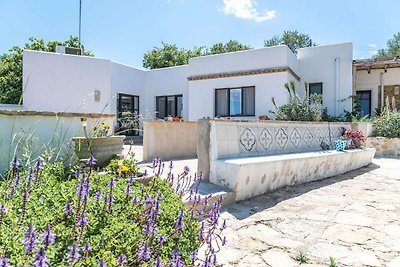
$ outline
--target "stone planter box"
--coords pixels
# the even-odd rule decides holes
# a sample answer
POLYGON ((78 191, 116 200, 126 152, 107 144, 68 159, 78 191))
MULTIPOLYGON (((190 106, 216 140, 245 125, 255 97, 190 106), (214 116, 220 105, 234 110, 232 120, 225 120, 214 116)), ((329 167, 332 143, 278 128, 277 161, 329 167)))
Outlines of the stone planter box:
POLYGON ((400 158, 400 138, 396 138, 376 137, 368 137, 366 142, 366 146, 368 147, 375 148, 376 152, 375 156, 378 157, 391 157, 400 158))
POLYGON ((82 160, 90 158, 91 150, 93 154, 97 161, 97 165, 104 166, 108 164, 117 154, 121 154, 123 150, 123 142, 126 137, 122 135, 120 136, 97 137, 93 138, 77 137, 73 137, 72 140, 75 146, 75 152, 78 158, 82 160))

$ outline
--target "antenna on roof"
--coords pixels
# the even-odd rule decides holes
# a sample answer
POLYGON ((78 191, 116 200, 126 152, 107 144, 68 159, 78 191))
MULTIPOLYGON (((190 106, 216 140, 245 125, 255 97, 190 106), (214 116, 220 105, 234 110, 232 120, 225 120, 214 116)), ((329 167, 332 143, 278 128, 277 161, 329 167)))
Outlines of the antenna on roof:
POLYGON ((81 44, 81 32, 82 16, 82 0, 79 0, 79 35, 78 39, 79 37, 79 41, 81 44))

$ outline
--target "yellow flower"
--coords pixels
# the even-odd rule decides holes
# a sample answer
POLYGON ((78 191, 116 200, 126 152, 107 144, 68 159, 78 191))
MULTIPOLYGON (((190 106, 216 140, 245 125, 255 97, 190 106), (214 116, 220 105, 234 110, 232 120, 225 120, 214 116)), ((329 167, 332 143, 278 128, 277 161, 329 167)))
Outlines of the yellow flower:
POLYGON ((103 128, 107 130, 111 127, 107 124, 103 123, 103 128))

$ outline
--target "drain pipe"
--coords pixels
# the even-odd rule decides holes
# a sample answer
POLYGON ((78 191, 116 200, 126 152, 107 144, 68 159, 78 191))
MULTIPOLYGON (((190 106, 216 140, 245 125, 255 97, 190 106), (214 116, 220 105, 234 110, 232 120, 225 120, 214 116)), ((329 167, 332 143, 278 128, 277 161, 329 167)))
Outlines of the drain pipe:
POLYGON ((339 79, 340 63, 340 59, 341 58, 337 57, 335 59, 335 115, 338 116, 339 116, 339 85, 340 81, 339 79))
POLYGON ((384 107, 385 100, 384 97, 384 72, 381 72, 380 74, 380 78, 381 94, 381 111, 383 111, 384 107))

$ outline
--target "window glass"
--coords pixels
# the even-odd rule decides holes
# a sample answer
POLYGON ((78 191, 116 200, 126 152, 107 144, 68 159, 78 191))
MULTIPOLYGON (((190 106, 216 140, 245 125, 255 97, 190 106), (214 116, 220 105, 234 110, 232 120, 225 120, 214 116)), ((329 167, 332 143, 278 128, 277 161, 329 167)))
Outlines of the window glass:
POLYGON ((228 110, 229 105, 228 100, 228 94, 229 90, 227 89, 219 89, 215 91, 216 103, 216 110, 215 114, 217 117, 222 116, 227 116, 229 115, 228 110))
POLYGON ((166 108, 165 97, 156 97, 156 104, 157 114, 157 118, 164 119, 166 116, 166 108))
POLYGON ((170 116, 175 117, 176 115, 176 105, 175 98, 174 96, 170 96, 168 97, 167 98, 167 116, 170 116))
POLYGON ((247 87, 242 89, 243 99, 243 116, 254 116, 255 114, 255 87, 247 87))
POLYGON ((242 94, 242 90, 240 89, 231 89, 230 92, 230 116, 237 116, 241 115, 242 102, 241 98, 242 94))
POLYGON ((183 107, 183 98, 182 96, 178 96, 177 99, 177 117, 182 117, 183 107))
POLYGON ((310 83, 309 86, 309 93, 310 95, 315 94, 323 94, 322 89, 322 83, 310 83))
POLYGON ((215 90, 215 116, 227 117, 228 116, 255 116, 255 86, 251 87, 236 88, 218 89, 215 90))

